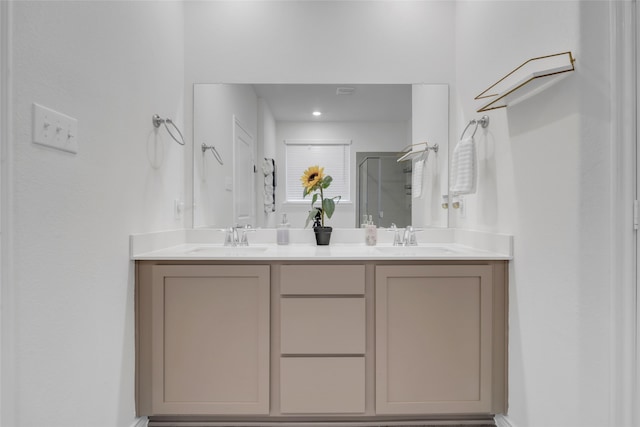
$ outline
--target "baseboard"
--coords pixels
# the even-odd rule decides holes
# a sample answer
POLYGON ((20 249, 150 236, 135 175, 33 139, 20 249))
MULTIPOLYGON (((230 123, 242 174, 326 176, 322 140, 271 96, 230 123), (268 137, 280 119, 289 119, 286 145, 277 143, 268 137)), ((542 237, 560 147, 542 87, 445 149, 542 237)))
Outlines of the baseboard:
POLYGON ((131 425, 130 427, 147 427, 148 423, 148 418, 146 417, 140 417, 142 418, 137 418, 131 425))
POLYGON ((494 418, 497 427, 516 427, 516 426, 513 421, 510 420, 506 415, 502 414, 497 414, 494 418))

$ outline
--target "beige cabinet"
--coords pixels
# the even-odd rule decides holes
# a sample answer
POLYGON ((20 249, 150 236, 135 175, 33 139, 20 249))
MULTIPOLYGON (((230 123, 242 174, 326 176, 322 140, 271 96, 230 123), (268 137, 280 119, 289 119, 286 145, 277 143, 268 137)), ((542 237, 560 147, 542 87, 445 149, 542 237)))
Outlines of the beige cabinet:
POLYGON ((141 281, 138 291, 138 332, 141 336, 138 361, 145 361, 138 374, 138 411, 139 415, 269 414, 270 270, 269 265, 153 265, 138 273, 149 280, 141 281))
POLYGON ((365 269, 363 265, 282 265, 280 275, 280 383, 280 413, 285 414, 363 414, 365 410, 365 376, 366 326, 365 287, 365 269))
POLYGON ((136 404, 138 416, 148 416, 155 426, 194 421, 227 423, 288 421, 293 422, 331 421, 370 423, 435 419, 450 422, 472 419, 484 421, 506 411, 506 373, 507 261, 357 261, 343 262, 283 261, 260 262, 186 261, 136 261, 136 404))
POLYGON ((494 355, 494 350, 501 351, 504 344, 503 327, 494 329, 494 319, 503 319, 504 302, 498 289, 494 288, 494 269, 489 265, 406 265, 404 266, 376 266, 376 414, 422 414, 489 413, 502 408, 503 399, 494 399, 502 389, 504 371, 494 372, 499 366, 496 357, 505 362, 501 355, 494 355), (501 307, 496 306, 496 301, 501 301, 501 307))

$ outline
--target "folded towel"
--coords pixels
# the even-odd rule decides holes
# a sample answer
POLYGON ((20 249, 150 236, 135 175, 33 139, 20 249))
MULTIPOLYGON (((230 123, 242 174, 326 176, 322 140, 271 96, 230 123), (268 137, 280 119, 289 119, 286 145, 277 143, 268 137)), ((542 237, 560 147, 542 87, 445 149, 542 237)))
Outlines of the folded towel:
POLYGON ((268 175, 273 173, 274 171, 274 160, 270 158, 264 158, 262 166, 263 172, 264 175, 268 175))
POLYGON ((264 181, 265 185, 269 185, 273 186, 274 177, 273 174, 270 174, 265 176, 264 181))
POLYGON ((413 198, 418 198, 422 195, 422 191, 423 174, 424 170, 425 160, 421 158, 415 162, 413 166, 412 181, 411 192, 413 198))
POLYGON ((476 192, 477 159, 475 141, 471 136, 460 141, 456 146, 453 153, 452 162, 452 172, 451 170, 452 183, 451 190, 453 194, 463 195, 464 194, 472 194, 476 192))
POLYGON ((264 211, 268 213, 269 212, 275 212, 275 198, 274 185, 265 183, 264 188, 264 211))

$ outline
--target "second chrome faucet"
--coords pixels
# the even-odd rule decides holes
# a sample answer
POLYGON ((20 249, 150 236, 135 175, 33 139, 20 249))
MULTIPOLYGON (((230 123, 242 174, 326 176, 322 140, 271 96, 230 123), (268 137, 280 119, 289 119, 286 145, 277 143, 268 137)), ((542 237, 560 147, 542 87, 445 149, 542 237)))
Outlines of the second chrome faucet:
POLYGON ((249 246, 248 238, 247 233, 250 232, 255 231, 248 223, 247 225, 238 225, 234 227, 230 227, 225 230, 226 231, 225 235, 224 246, 230 246, 234 247, 239 246, 249 246))
POLYGON ((401 229, 398 229, 395 224, 391 224, 390 231, 394 231, 394 237, 393 246, 417 246, 416 230, 410 225, 406 227, 401 234, 401 229))

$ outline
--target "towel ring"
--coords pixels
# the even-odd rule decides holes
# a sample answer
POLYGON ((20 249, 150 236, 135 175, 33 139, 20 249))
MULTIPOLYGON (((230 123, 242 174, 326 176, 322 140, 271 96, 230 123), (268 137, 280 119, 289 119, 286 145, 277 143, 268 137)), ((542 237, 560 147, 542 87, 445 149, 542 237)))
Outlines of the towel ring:
POLYGON ((172 120, 168 118, 163 120, 159 115, 155 114, 152 118, 152 121, 155 128, 159 128, 161 124, 164 124, 167 131, 174 141, 181 145, 185 145, 184 137, 183 136, 178 128, 172 120), (167 125, 167 123, 171 124, 180 137, 179 141, 167 125))
POLYGON ((479 125, 483 128, 486 128, 489 124, 489 118, 486 114, 479 119, 474 119, 470 121, 464 129, 461 135, 460 139, 462 140, 465 134, 469 127, 473 124, 475 124, 475 127, 471 136, 472 138, 474 137, 479 125))
POLYGON ((203 142, 201 146, 201 147, 203 154, 208 150, 211 150, 212 153, 221 166, 224 164, 222 159, 220 155, 216 149, 214 145, 209 146, 207 145, 203 142))

